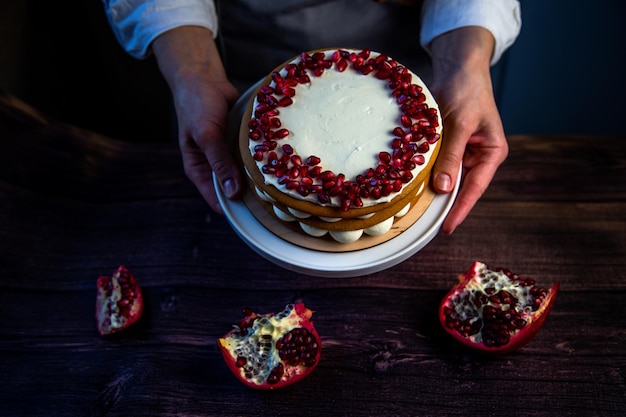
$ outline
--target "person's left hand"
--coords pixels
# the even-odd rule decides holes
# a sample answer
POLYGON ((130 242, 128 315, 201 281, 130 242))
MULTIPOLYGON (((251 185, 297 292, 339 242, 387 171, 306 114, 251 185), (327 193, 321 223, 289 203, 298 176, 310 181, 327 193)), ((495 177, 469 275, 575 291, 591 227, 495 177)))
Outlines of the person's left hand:
POLYGON ((454 188, 462 165, 463 177, 457 198, 442 225, 442 232, 450 234, 466 217, 487 188, 497 169, 508 156, 508 145, 493 94, 489 68, 489 63, 493 49, 493 36, 483 28, 469 27, 453 31, 436 38, 432 44, 434 81, 431 87, 439 103, 444 125, 442 146, 433 170, 432 182, 436 192, 449 194, 454 188))

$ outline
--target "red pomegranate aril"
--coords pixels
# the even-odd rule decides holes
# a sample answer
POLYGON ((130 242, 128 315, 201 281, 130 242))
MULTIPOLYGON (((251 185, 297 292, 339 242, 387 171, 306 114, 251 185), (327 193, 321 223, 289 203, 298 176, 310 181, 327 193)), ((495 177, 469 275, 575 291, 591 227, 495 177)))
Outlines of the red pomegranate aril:
POLYGON ((322 167, 318 165, 319 166, 315 166, 309 170, 309 175, 311 178, 315 178, 319 176, 323 169, 322 167))
POLYGON ((280 107, 286 107, 291 105, 292 103, 293 105, 293 100, 292 98, 288 96, 285 96, 279 100, 277 104, 280 107))
POLYGON ((272 175, 276 173, 276 167, 266 164, 267 165, 263 165, 261 169, 264 174, 272 174, 272 175))
POLYGON ((278 144, 276 141, 272 140, 266 140, 261 143, 269 148, 268 149, 268 150, 272 150, 276 149, 278 144))
POLYGON ((262 87, 261 85, 260 91, 267 95, 275 93, 272 87, 268 85, 263 85, 262 87))
POLYGON ((299 177, 300 175, 300 171, 299 167, 295 166, 294 166, 289 170, 288 174, 291 179, 295 179, 299 177))
MULTIPOLYGON (((379 153, 379 159, 382 163, 387 164, 391 162, 391 154, 388 152, 383 151, 379 153)), ((378 168, 377 171, 379 171, 378 168)))
POLYGON ((301 166, 302 164, 302 160, 300 156, 298 155, 292 155, 290 158, 291 163, 296 166, 301 166))
POLYGON ((282 139, 287 137, 288 135, 289 137, 289 130, 284 128, 276 131, 274 137, 277 139, 282 139))
POLYGON ((347 69, 348 65, 348 63, 345 59, 341 59, 336 63, 336 67, 337 71, 342 72, 343 72, 347 69))
POLYGON ((418 149, 417 149, 419 153, 426 153, 429 151, 430 147, 428 142, 426 141, 424 142, 423 142, 418 145, 418 149))
POLYGON ((292 146, 288 144, 283 144, 282 147, 281 146, 283 152, 288 155, 292 155, 294 151, 292 146))
POLYGON ((310 166, 314 166, 319 164, 321 161, 321 159, 319 157, 312 155, 308 157, 307 157, 305 161, 306 164, 310 166))
POLYGON ((286 188, 289 190, 297 190, 300 185, 301 184, 297 181, 291 180, 286 183, 286 188))
POLYGON ((259 129, 258 128, 251 131, 248 136, 251 140, 256 141, 257 141, 263 138, 263 132, 259 129))

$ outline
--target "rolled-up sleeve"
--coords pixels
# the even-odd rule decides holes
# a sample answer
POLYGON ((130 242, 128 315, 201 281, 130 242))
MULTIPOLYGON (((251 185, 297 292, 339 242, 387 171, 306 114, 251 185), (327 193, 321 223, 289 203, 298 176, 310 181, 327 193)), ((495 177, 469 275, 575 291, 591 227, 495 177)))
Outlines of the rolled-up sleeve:
POLYGON ((109 23, 117 39, 124 49, 132 56, 139 59, 143 59, 151 54, 150 46, 153 40, 162 33, 177 27, 190 25, 205 27, 211 30, 214 36, 217 36, 218 20, 213 0, 102 0, 109 23))
POLYGON ((420 40, 423 47, 428 51, 431 41, 436 37, 449 31, 463 27, 472 26, 480 26, 490 31, 495 39, 495 47, 492 57, 491 64, 496 64, 506 49, 510 47, 518 36, 521 29, 521 13, 519 1, 515 0, 424 0, 420 40))

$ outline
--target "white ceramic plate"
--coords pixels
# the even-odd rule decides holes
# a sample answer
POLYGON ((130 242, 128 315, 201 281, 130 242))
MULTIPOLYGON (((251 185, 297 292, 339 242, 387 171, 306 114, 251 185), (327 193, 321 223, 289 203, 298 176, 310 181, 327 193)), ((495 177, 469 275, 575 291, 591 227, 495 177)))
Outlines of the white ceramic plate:
MULTIPOLYGON (((239 236, 256 252, 268 260, 286 269, 310 275, 329 277, 350 277, 366 275, 387 269, 404 261, 426 246, 438 233, 441 225, 452 205, 457 194, 460 181, 460 177, 456 187, 452 193, 444 195, 437 194, 428 208, 416 222, 402 233, 390 240, 374 247, 348 252, 322 252, 298 246, 282 239, 264 227, 254 216, 242 200, 229 200, 223 194, 220 186, 215 182, 218 199, 230 224, 239 236)), ((229 140, 236 146, 240 122, 247 102, 256 86, 254 86, 241 96, 231 111, 229 123, 229 140)))

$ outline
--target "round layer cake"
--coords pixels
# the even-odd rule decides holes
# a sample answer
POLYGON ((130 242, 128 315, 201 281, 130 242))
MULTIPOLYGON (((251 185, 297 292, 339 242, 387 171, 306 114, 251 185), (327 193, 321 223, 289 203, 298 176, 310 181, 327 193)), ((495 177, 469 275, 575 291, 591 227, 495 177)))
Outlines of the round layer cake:
POLYGON ((279 66, 262 82, 252 95, 240 129, 240 152, 249 181, 259 199, 271 214, 282 222, 297 224, 300 230, 310 236, 333 239, 343 243, 353 242, 365 235, 377 236, 389 232, 395 219, 406 215, 428 185, 431 170, 439 150, 442 134, 442 122, 439 109, 432 95, 419 77, 397 61, 383 54, 367 50, 328 49, 305 52, 279 66))

